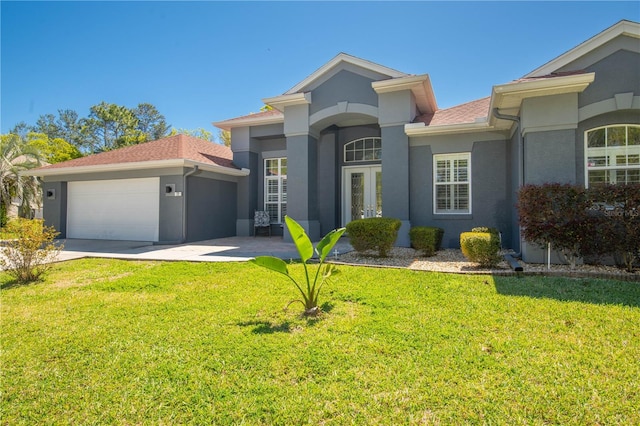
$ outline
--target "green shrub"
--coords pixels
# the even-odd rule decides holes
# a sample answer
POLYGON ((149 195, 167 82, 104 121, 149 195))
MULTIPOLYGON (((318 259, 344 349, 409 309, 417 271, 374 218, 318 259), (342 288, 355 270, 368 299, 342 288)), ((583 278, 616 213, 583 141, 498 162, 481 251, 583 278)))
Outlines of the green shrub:
POLYGON ((367 218, 352 221, 345 226, 350 239, 350 242, 356 251, 361 252, 369 250, 377 250, 380 257, 386 257, 396 240, 398 231, 401 226, 401 221, 393 218, 367 218))
POLYGON ((436 251, 440 249, 444 230, 436 227, 412 227, 409 233, 411 245, 414 249, 419 250, 426 256, 433 256, 436 251))
POLYGON ((6 207, 5 203, 0 201, 0 228, 4 228, 7 224, 8 222, 6 207))
POLYGON ((53 240, 59 233, 52 227, 44 226, 42 220, 32 220, 20 218, 9 221, 4 231, 17 237, 4 242, 0 250, 0 268, 4 269, 20 283, 25 283, 38 280, 50 267, 52 262, 56 259, 63 245, 57 245, 53 240))
POLYGON ((489 233, 497 235, 499 235, 499 231, 497 228, 489 227, 474 227, 476 228, 472 228, 471 232, 480 233, 489 233))
POLYGON ((499 254, 500 246, 498 235, 488 232, 465 232, 460 234, 460 243, 462 252, 466 258, 479 264, 483 267, 492 267, 497 265, 501 259, 499 254))

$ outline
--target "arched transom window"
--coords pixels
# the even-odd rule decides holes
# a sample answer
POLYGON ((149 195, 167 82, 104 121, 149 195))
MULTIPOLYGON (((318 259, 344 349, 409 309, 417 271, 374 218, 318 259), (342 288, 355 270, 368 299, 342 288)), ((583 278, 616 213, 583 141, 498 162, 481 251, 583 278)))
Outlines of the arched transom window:
POLYGON ((347 143, 344 147, 344 161, 347 163, 371 161, 380 161, 382 156, 381 145, 381 137, 368 137, 366 138, 357 139, 347 143))
POLYGON ((640 183, 640 125, 614 125, 588 130, 585 134, 586 156, 587 186, 591 186, 601 184, 640 183))

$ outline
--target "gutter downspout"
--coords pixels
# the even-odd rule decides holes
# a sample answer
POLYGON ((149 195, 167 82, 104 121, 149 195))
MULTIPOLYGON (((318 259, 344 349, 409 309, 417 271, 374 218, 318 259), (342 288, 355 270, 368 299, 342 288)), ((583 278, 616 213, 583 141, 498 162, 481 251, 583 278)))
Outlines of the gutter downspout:
POLYGON ((182 234, 181 243, 185 243, 187 238, 187 198, 188 194, 187 185, 187 178, 199 172, 199 165, 194 165, 192 170, 186 172, 183 176, 183 206, 182 229, 182 234))
MULTIPOLYGON (((518 146, 518 162, 519 166, 518 175, 518 188, 521 188, 524 184, 524 170, 525 166, 524 159, 524 142, 521 127, 521 120, 519 116, 509 115, 500 113, 499 108, 494 108, 492 111, 493 116, 499 119, 511 121, 515 122, 517 124, 518 146)), ((514 258, 522 258, 522 245, 523 243, 521 233, 519 231, 519 237, 520 251, 510 256, 514 258)))

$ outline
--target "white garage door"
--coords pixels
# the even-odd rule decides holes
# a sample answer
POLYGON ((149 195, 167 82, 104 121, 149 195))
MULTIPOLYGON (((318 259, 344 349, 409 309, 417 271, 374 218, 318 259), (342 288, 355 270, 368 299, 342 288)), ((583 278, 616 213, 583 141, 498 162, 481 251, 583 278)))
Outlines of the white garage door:
POLYGON ((159 178, 142 178, 138 179, 128 179, 68 182, 67 223, 67 238, 96 239, 146 241, 158 241, 159 219, 159 178))

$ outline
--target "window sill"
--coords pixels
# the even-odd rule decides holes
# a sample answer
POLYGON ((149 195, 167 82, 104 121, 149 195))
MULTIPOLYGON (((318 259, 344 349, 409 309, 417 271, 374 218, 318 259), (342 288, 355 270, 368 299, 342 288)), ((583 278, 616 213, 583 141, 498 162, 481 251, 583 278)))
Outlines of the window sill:
POLYGON ((473 215, 469 213, 462 213, 458 214, 452 213, 434 213, 433 216, 433 220, 466 220, 473 219, 473 215))

